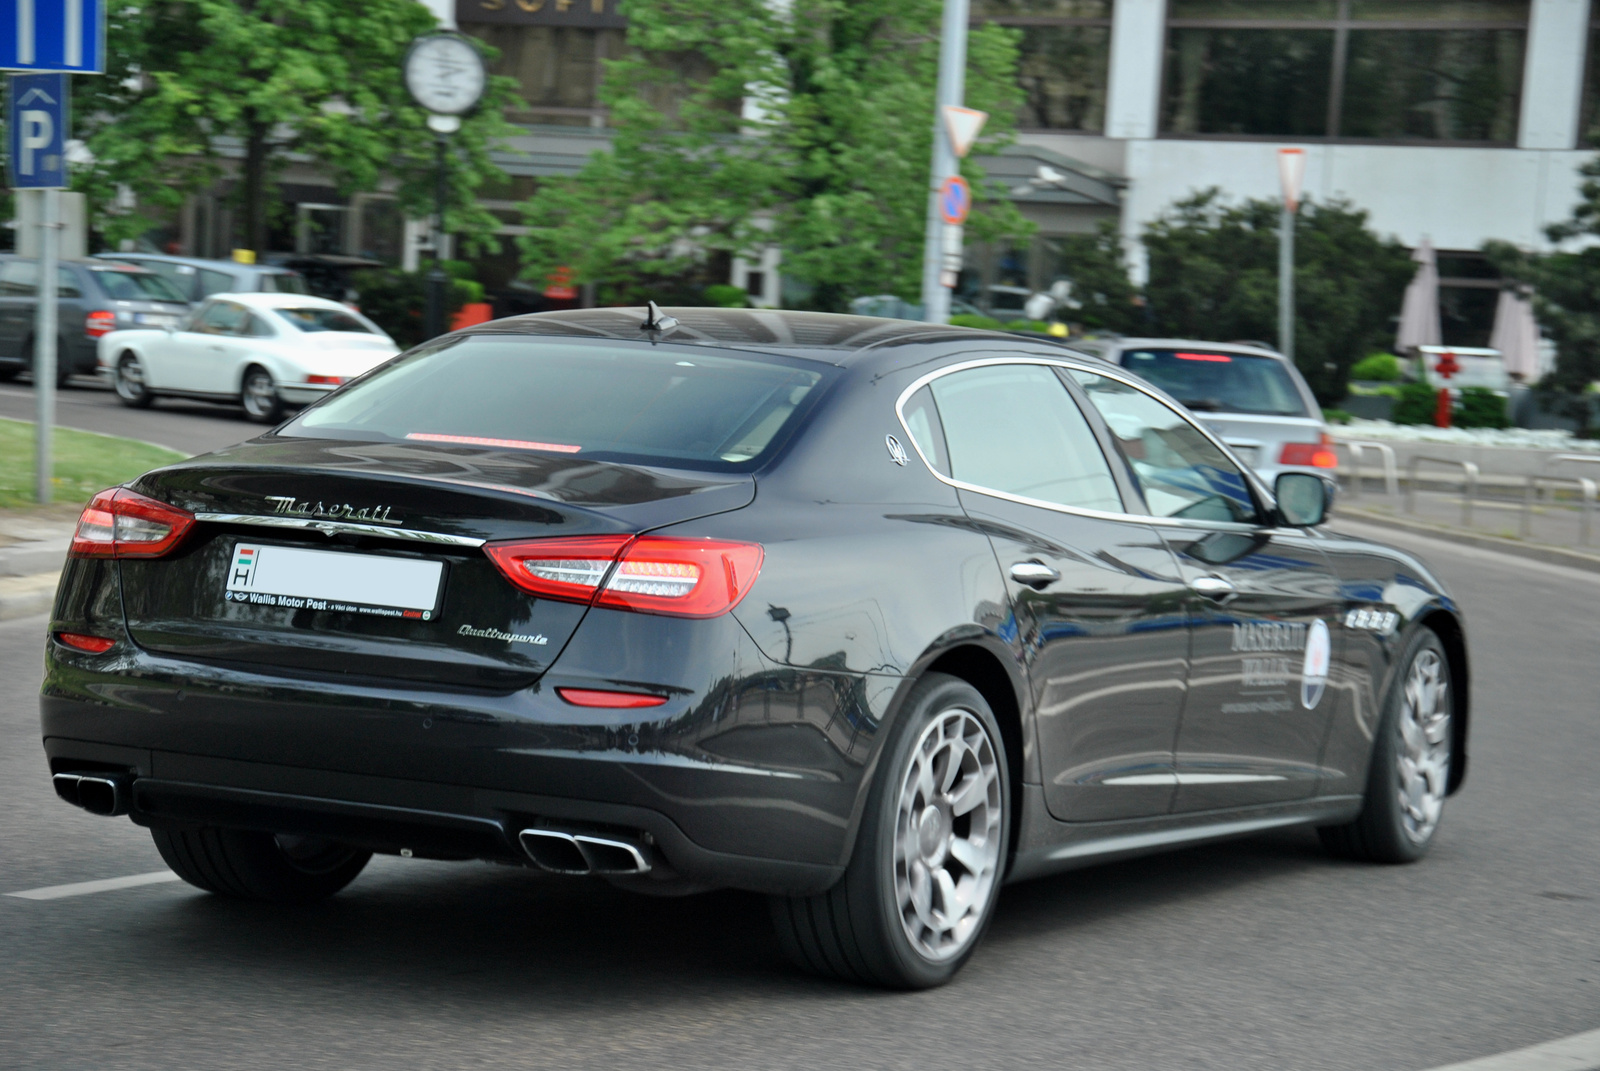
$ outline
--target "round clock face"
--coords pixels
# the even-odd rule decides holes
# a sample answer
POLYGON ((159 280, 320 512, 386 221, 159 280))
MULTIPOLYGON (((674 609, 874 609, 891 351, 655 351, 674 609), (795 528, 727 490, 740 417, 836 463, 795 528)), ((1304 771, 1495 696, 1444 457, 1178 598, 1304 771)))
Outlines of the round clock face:
POLYGON ((487 75, 479 53, 469 42, 457 36, 441 34, 418 39, 412 46, 405 60, 405 79, 408 90, 419 104, 430 111, 441 115, 459 115, 471 109, 483 94, 487 75))

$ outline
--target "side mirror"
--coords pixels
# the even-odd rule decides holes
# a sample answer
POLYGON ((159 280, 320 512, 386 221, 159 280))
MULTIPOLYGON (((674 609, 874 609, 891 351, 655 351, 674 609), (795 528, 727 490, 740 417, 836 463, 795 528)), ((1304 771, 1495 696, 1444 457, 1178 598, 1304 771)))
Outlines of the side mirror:
POLYGON ((1331 511, 1334 499, 1334 485, 1318 476, 1299 472, 1285 472, 1276 478, 1274 489, 1279 515, 1284 524, 1297 527, 1311 527, 1323 524, 1331 511))

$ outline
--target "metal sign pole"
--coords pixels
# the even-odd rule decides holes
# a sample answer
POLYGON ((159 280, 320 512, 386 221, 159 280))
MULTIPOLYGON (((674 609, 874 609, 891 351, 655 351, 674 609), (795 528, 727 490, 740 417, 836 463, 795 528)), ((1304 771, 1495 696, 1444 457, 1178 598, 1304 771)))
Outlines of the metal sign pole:
POLYGON ((1294 236, 1295 214, 1286 202, 1281 208, 1279 252, 1279 350, 1292 363, 1294 359, 1294 236))
POLYGON ((60 220, 60 189, 48 188, 42 191, 43 199, 36 315, 33 375, 36 404, 36 470, 35 491, 36 501, 42 505, 51 502, 52 452, 52 435, 55 411, 58 323, 58 276, 60 220))
POLYGON ((944 257, 945 226, 940 211, 940 195, 946 179, 958 174, 959 163, 943 119, 945 106, 960 107, 963 99, 969 5, 968 0, 945 0, 942 21, 940 60, 934 121, 935 128, 926 223, 922 289, 925 322, 944 323, 949 319, 950 290, 942 284, 941 273, 944 257))

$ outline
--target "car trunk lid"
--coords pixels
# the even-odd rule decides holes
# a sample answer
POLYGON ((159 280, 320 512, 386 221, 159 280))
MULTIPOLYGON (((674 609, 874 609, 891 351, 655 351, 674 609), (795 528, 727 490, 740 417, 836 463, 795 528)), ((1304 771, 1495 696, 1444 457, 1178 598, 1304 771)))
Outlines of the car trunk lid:
POLYGON ((742 507, 754 498, 754 481, 746 475, 693 473, 467 446, 268 437, 147 474, 133 489, 195 513, 200 521, 179 549, 162 559, 120 561, 125 614, 132 639, 147 650, 188 659, 255 666, 267 672, 403 680, 509 691, 533 682, 555 659, 587 610, 583 605, 533 597, 509 584, 480 548, 499 539, 630 533, 742 507), (270 591, 237 581, 243 564, 274 564, 270 591))

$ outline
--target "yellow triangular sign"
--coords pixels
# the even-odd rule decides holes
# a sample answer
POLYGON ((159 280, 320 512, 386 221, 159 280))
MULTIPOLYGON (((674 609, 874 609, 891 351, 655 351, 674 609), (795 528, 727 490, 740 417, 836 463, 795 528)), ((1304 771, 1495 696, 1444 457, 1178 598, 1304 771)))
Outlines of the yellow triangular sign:
POLYGON ((971 148, 988 117, 988 113, 982 111, 956 106, 946 106, 942 109, 946 129, 953 150, 958 157, 965 157, 971 148))

